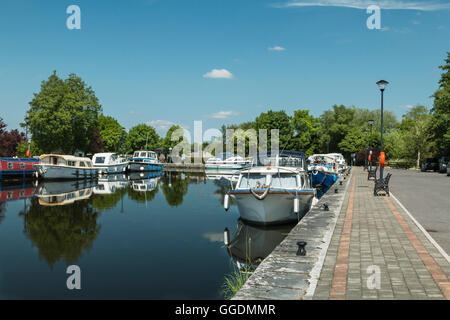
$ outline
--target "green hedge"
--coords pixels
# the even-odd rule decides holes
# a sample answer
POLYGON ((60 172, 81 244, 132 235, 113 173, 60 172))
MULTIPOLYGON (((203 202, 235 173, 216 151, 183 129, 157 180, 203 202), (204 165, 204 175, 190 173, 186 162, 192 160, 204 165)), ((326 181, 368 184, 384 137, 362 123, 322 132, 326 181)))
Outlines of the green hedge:
POLYGON ((390 167, 395 168, 400 168, 407 169, 412 168, 416 166, 416 160, 406 159, 401 159, 397 160, 392 160, 388 161, 387 165, 390 167))

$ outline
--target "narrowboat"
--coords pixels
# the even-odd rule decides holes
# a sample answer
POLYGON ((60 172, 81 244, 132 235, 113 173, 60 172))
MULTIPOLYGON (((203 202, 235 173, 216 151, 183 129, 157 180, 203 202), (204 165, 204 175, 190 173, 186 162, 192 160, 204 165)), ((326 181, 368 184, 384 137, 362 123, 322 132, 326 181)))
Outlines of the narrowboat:
POLYGON ((31 158, 0 158, 0 180, 11 178, 24 178, 32 176, 36 174, 36 169, 35 165, 39 163, 39 159, 31 158))
POLYGON ((99 170, 93 166, 91 159, 84 157, 77 157, 69 155, 48 154, 40 155, 40 162, 34 166, 36 166, 39 176, 44 179, 82 179, 95 178, 99 170))
POLYGON ((103 174, 122 173, 126 171, 128 166, 128 160, 125 158, 120 156, 115 153, 95 153, 92 159, 93 166, 98 169, 98 174, 103 174))
POLYGON ((128 168, 130 172, 158 171, 163 170, 163 165, 158 161, 157 154, 153 151, 135 151, 132 157, 128 159, 129 163, 128 168))
POLYGON ((224 209, 228 209, 230 200, 229 197, 232 197, 237 205, 241 219, 250 223, 266 225, 287 223, 300 220, 310 209, 315 195, 315 190, 311 187, 306 165, 306 161, 303 152, 284 151, 279 155, 274 156, 265 165, 261 165, 241 170, 236 187, 231 190, 225 197, 224 202, 224 209))

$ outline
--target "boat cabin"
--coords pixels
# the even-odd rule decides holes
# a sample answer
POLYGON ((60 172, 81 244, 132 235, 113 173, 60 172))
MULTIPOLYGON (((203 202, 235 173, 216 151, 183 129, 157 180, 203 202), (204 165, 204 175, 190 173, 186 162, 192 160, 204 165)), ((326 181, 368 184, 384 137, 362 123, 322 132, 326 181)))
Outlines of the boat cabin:
POLYGON ((58 166, 72 167, 81 168, 92 168, 93 166, 92 161, 88 158, 72 156, 68 155, 45 154, 40 156, 40 164, 58 166))
POLYGON ((157 159, 157 154, 153 151, 135 151, 133 155, 133 158, 146 158, 157 159))

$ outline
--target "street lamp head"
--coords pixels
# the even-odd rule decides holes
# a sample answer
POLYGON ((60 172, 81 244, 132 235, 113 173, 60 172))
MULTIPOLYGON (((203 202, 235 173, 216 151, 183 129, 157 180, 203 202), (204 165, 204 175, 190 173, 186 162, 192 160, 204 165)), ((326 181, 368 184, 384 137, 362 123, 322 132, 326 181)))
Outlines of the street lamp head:
POLYGON ((384 80, 381 80, 376 83, 381 91, 383 91, 388 84, 389 84, 388 82, 384 80))
POLYGON ((374 120, 369 120, 368 123, 369 121, 369 125, 373 125, 374 124, 374 120))

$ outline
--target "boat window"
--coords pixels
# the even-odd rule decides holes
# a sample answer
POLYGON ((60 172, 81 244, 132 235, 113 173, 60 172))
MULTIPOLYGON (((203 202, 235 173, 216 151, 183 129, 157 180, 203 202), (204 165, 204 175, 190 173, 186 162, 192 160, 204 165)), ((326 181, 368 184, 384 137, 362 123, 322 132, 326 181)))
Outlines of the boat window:
POLYGON ((80 161, 79 164, 80 167, 85 167, 86 166, 84 161, 80 161))
POLYGON ((20 164, 20 168, 23 169, 25 169, 25 163, 21 162, 20 164))
POLYGON ((257 174, 253 174, 249 175, 243 174, 241 180, 240 187, 243 188, 247 188, 264 187, 262 186, 266 184, 266 175, 257 174))
POLYGON ((271 187, 274 188, 296 188, 297 186, 297 176, 292 174, 274 174, 272 177, 271 187))
POLYGON ((7 165, 8 169, 13 169, 13 163, 12 162, 8 162, 7 165))
POLYGON ((53 165, 57 165, 58 161, 59 160, 55 157, 53 157, 52 159, 51 157, 53 165))
POLYGON ((139 157, 139 152, 134 152, 133 158, 134 157, 139 157))
POLYGON ((111 161, 115 161, 116 159, 116 157, 113 153, 111 156, 111 161))
POLYGON ((95 161, 96 165, 98 163, 104 163, 105 161, 105 157, 96 157, 95 161))
POLYGON ((143 158, 147 157, 147 152, 141 152, 140 155, 140 157, 144 157, 143 158))
POLYGON ((75 166, 75 161, 67 161, 67 165, 70 166, 75 166))

